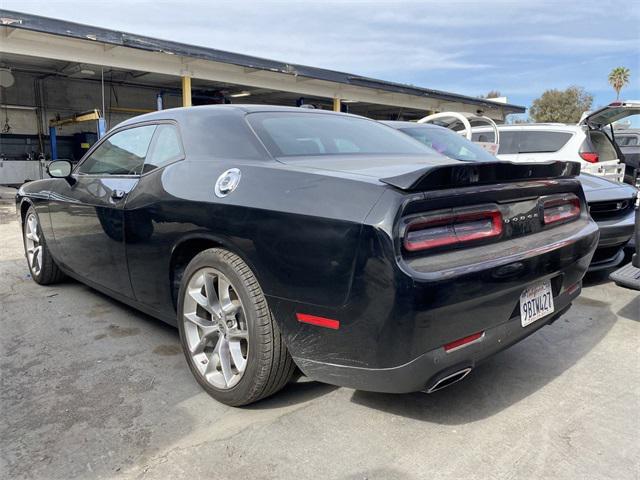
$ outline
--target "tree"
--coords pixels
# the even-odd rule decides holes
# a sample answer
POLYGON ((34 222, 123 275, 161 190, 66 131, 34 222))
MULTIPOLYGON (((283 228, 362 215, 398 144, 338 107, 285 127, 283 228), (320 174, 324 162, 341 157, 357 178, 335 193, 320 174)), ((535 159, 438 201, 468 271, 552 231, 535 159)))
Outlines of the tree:
POLYGON ((593 96, 586 92, 583 87, 571 86, 564 90, 551 89, 544 92, 541 97, 533 101, 532 105, 529 110, 530 117, 536 122, 577 123, 585 111, 590 110, 593 100, 593 96))
POLYGON ((616 100, 619 100, 620 90, 629 83, 630 75, 630 70, 625 67, 615 67, 610 73, 608 77, 609 82, 616 92, 616 100))
POLYGON ((495 90, 491 90, 485 95, 480 95, 479 98, 488 99, 501 97, 501 93, 499 91, 495 90))

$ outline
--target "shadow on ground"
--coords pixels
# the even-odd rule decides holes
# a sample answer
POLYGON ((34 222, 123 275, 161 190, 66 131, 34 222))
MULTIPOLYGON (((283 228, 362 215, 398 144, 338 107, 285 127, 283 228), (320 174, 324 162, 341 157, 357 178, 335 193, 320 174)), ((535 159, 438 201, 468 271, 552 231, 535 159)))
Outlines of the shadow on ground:
POLYGON ((530 337, 480 364, 466 379, 438 392, 431 394, 418 393, 399 395, 355 391, 351 400, 358 404, 397 415, 431 423, 450 425, 466 424, 488 418, 521 401, 561 375, 598 344, 616 322, 616 317, 605 303, 587 298, 579 298, 576 302, 587 315, 573 316, 570 311, 553 324, 546 326, 530 337))

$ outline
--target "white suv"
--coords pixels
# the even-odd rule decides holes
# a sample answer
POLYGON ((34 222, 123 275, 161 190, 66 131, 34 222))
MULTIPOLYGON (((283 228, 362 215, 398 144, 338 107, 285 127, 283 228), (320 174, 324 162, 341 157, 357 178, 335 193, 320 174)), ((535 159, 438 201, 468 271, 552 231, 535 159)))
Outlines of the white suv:
MULTIPOLYGON (((576 125, 552 123, 544 124, 498 125, 499 135, 499 146, 497 157, 503 160, 518 162, 543 162, 553 160, 576 161, 581 163, 583 172, 606 177, 612 180, 622 182, 624 177, 624 164, 619 163, 620 154, 617 148, 603 131, 606 126, 620 119, 640 112, 640 102, 616 102, 587 115, 576 125)), ((480 142, 495 142, 493 130, 488 128, 473 128, 472 140, 480 142)))

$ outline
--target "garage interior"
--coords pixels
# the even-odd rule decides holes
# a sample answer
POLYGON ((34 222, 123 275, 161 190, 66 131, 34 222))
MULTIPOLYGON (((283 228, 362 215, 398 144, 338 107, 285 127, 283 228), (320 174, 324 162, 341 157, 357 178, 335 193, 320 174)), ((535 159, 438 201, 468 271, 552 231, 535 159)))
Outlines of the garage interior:
POLYGON ((13 185, 42 177, 46 161, 59 157, 77 162, 104 131, 131 117, 160 109, 203 104, 242 103, 296 106, 311 105, 316 108, 347 112, 372 118, 414 120, 435 112, 449 110, 482 113, 502 123, 508 114, 525 112, 523 107, 312 67, 290 64, 206 48, 193 46, 21 13, 0 10, 0 184, 13 185))

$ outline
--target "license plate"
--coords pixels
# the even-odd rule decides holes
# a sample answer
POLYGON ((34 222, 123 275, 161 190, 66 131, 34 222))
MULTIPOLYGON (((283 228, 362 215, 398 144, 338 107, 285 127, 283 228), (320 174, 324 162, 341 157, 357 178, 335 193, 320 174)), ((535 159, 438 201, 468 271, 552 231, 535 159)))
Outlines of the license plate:
POLYGON ((521 324, 523 328, 539 319, 548 315, 554 312, 554 306, 551 285, 549 281, 546 281, 527 288, 521 293, 520 300, 521 324))

